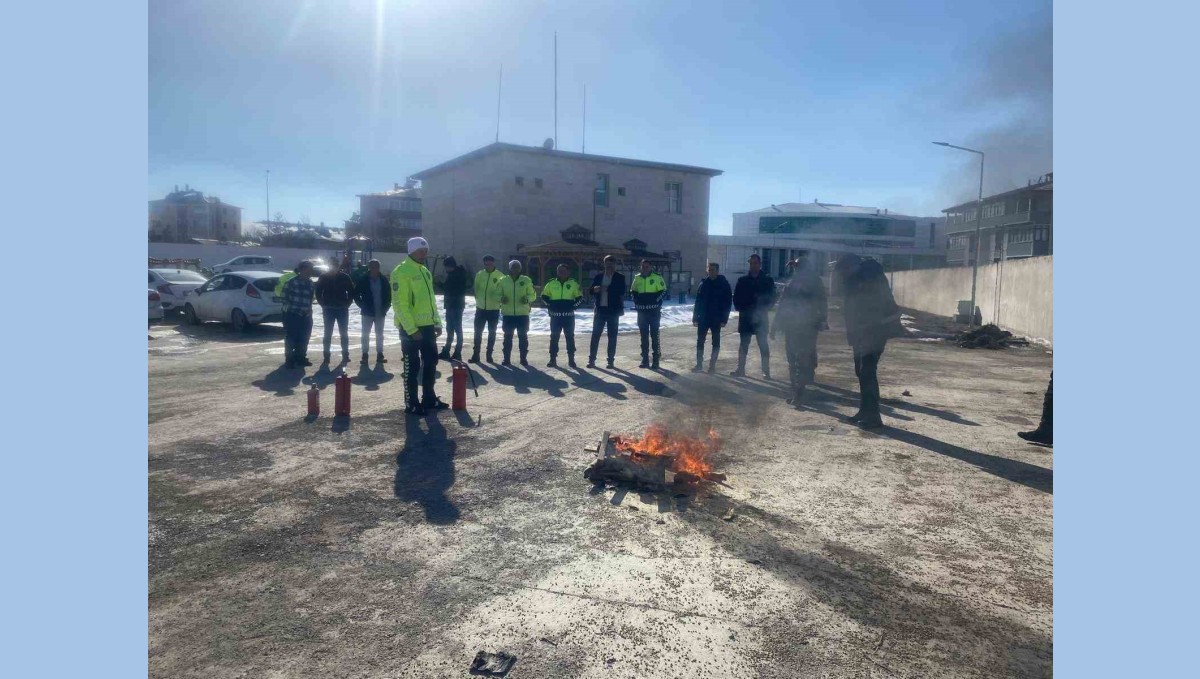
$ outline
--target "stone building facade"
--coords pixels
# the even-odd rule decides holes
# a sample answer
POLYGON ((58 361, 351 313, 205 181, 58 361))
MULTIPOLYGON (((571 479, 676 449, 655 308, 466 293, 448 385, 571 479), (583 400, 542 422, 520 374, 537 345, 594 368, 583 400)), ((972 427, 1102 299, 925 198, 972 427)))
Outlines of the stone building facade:
POLYGON ((422 182, 422 228, 434 254, 453 256, 474 271, 485 254, 492 254, 502 263, 519 256, 519 247, 559 240, 562 230, 578 225, 592 231, 595 242, 617 245, 637 238, 655 252, 678 254, 682 272, 698 280, 703 274, 707 254, 710 180, 721 170, 495 143, 413 175, 422 182))

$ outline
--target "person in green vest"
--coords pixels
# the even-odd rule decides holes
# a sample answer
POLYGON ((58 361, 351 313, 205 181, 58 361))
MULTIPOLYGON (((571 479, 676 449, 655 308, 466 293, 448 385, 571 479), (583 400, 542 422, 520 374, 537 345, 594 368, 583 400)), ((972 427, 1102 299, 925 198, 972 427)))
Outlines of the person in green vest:
POLYGON ((488 331, 486 358, 489 363, 494 363, 493 354, 496 330, 500 315, 500 284, 505 275, 495 267, 495 258, 491 255, 485 255, 483 262, 484 268, 476 274, 474 284, 475 305, 473 351, 470 362, 479 364, 481 343, 485 323, 488 331))
POLYGON ((442 323, 438 312, 431 273, 424 264, 429 254, 429 246, 425 238, 415 237, 407 240, 408 257, 393 269, 390 279, 392 291, 391 300, 396 324, 400 334, 403 357, 403 377, 405 385, 405 413, 422 416, 428 411, 449 408, 434 393, 438 355, 436 339, 442 332, 442 323), (421 401, 417 400, 417 376, 421 375, 421 401))
MULTIPOLYGON (((286 272, 281 275, 276 284, 273 291, 274 298, 277 300, 282 300, 284 293, 284 287, 287 282, 296 276, 300 267, 299 265, 292 271, 286 272)), ((290 363, 292 359, 293 353, 291 346, 291 336, 288 331, 288 326, 289 318, 285 315, 283 319, 285 332, 284 339, 285 359, 290 363)))
POLYGON ((579 283, 570 277, 570 268, 565 264, 559 264, 556 270, 556 278, 548 282, 543 288, 541 297, 546 304, 550 321, 551 338, 550 342, 548 367, 556 367, 560 333, 564 334, 569 367, 578 368, 574 360, 575 350, 574 332, 575 310, 583 300, 579 283))
POLYGON ((659 331, 660 327, 662 302, 667 293, 667 287, 663 278, 656 272, 652 272, 650 262, 644 259, 640 263, 640 273, 634 276, 631 288, 631 293, 634 300, 641 343, 641 368, 659 369, 661 355, 659 331), (652 343, 653 363, 650 362, 650 347, 652 343))
POLYGON ((530 277, 521 274, 522 266, 518 260, 511 260, 509 264, 509 274, 500 281, 500 296, 503 333, 503 358, 502 365, 511 366, 512 338, 514 331, 518 334, 520 359, 521 365, 528 366, 528 336, 530 305, 537 298, 530 277))

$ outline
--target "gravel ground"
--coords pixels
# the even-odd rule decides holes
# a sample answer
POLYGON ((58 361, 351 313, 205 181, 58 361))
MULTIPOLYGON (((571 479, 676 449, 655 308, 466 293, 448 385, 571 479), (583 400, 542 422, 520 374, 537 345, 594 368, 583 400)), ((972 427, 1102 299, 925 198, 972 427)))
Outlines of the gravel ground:
MULTIPOLYGON (((355 381, 351 421, 332 420, 332 372, 281 370, 281 328, 267 325, 237 336, 222 327, 157 325, 149 342, 149 664, 152 677, 462 677, 478 650, 506 651, 519 657, 509 677, 1050 677, 1052 661, 1052 450, 1023 443, 1014 433, 1035 425, 1052 360, 1043 347, 974 352, 914 337, 890 343, 881 365, 886 428, 870 434, 845 423, 858 397, 849 353, 838 327, 822 335, 816 399, 801 411, 786 406, 781 382, 731 377, 737 336, 727 331, 718 375, 690 374, 695 335, 688 326, 664 330, 664 370, 637 370, 637 334, 621 335, 616 371, 543 369, 548 337, 532 337, 533 370, 483 366, 468 412, 418 419, 403 416, 399 348, 389 345, 387 366, 347 366, 355 381), (594 455, 584 449, 605 431, 638 431, 654 421, 682 429, 715 426, 725 443, 715 466, 729 478, 684 496, 594 489, 581 474, 594 455), (304 391, 312 381, 322 387, 322 418, 306 424, 304 391)), ((781 340, 773 345, 773 374, 785 376, 781 340)), ((439 393, 449 401, 446 369, 439 393)))

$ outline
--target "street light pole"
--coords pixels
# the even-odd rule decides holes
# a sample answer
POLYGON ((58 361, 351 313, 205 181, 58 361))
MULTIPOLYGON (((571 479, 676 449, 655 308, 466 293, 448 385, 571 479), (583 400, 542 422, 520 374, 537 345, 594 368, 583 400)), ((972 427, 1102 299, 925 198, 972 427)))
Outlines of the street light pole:
POLYGON ((266 172, 266 197, 267 219, 267 228, 269 233, 271 215, 269 207, 269 168, 266 172))
POLYGON ((984 162, 985 156, 984 152, 943 142, 932 142, 933 144, 974 153, 980 155, 980 171, 975 234, 976 249, 972 267, 971 305, 969 327, 974 327, 975 320, 977 279, 979 260, 981 253, 981 236, 982 204, 984 169, 984 162))

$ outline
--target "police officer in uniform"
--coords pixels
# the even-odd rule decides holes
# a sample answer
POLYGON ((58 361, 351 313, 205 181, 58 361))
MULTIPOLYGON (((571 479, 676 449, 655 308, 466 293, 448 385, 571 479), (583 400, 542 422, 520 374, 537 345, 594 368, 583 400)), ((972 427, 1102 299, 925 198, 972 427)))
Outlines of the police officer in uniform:
POLYGON ((559 332, 565 335, 566 348, 569 367, 578 368, 575 362, 574 317, 575 308, 582 302, 582 293, 578 282, 569 277, 570 271, 566 264, 559 264, 556 270, 556 278, 547 282, 542 291, 542 299, 546 304, 550 321, 551 338, 549 351, 550 359, 546 366, 557 367, 556 357, 559 349, 559 332))
POLYGON ((643 259, 640 264, 640 273, 635 276, 630 289, 634 300, 641 343, 641 360, 640 368, 659 368, 661 355, 659 334, 662 302, 667 292, 666 283, 658 273, 651 271, 651 266, 648 260, 643 259), (653 360, 651 365, 649 353, 652 344, 653 360))
POLYGON ((429 245, 423 237, 413 237, 407 243, 408 257, 393 269, 391 276, 392 300, 395 322, 399 330, 404 361, 403 372, 405 387, 406 413, 421 416, 429 410, 444 409, 450 407, 434 394, 438 358, 437 339, 442 331, 442 323, 437 308, 432 276, 424 264, 429 254, 429 245), (421 375, 421 402, 417 400, 417 374, 421 375))
POLYGON ((522 266, 518 260, 511 260, 509 264, 509 275, 502 278, 500 282, 500 297, 503 334, 503 365, 510 366, 514 330, 518 336, 520 361, 522 366, 527 366, 529 316, 532 302, 537 298, 531 280, 528 276, 521 274, 522 266))
POLYGON ((486 323, 488 335, 486 358, 489 363, 494 363, 493 353, 495 341, 496 329, 500 314, 500 284, 505 275, 495 267, 495 258, 487 254, 483 259, 484 268, 475 275, 474 289, 476 308, 474 319, 473 353, 470 359, 470 363, 479 363, 481 343, 484 328, 486 323))

